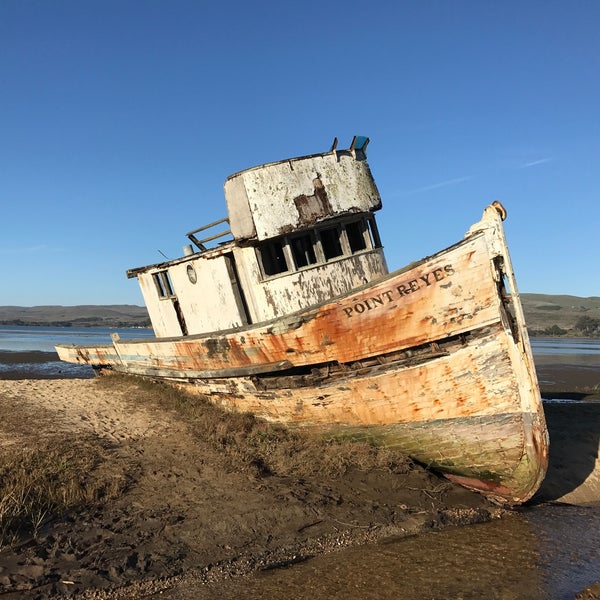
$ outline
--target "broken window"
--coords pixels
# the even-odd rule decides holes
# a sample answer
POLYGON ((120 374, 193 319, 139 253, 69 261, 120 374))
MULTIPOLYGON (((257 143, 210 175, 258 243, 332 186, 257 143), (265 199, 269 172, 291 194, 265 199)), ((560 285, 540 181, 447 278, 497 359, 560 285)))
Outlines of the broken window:
POLYGON ((170 297, 174 296, 173 286, 168 271, 164 270, 153 274, 153 278, 159 295, 162 298, 170 297))
POLYGON ((340 239, 340 231, 337 226, 332 228, 322 229, 318 231, 325 260, 330 260, 339 256, 343 255, 343 251, 340 239))
POLYGON ((371 217, 366 220, 367 229, 367 233, 369 237, 371 244, 371 248, 379 248, 382 246, 376 223, 374 217, 371 217))
POLYGON ((362 218, 361 220, 346 223, 345 228, 350 249, 352 254, 356 253, 365 249, 367 246, 365 238, 365 222, 362 218))
POLYGON ((321 264, 345 256, 349 256, 363 251, 381 247, 380 240, 373 215, 346 221, 341 220, 332 226, 330 222, 326 225, 298 234, 284 236, 276 240, 263 241, 257 249, 264 277, 268 277, 317 264, 321 264))
POLYGON ((314 246, 314 239, 312 233, 308 233, 290 238, 290 244, 296 268, 301 268, 313 264, 317 262, 314 246))
POLYGON ((288 267, 286 259, 282 240, 274 240, 262 244, 259 250, 264 274, 266 276, 271 276, 288 271, 288 267))

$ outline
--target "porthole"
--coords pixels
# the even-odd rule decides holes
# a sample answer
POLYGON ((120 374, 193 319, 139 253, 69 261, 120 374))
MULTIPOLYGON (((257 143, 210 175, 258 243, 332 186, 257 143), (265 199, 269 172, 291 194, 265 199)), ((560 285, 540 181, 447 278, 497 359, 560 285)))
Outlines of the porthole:
POLYGON ((197 275, 195 270, 193 266, 190 264, 191 265, 187 265, 187 274, 189 279, 192 284, 195 284, 197 281, 197 275))

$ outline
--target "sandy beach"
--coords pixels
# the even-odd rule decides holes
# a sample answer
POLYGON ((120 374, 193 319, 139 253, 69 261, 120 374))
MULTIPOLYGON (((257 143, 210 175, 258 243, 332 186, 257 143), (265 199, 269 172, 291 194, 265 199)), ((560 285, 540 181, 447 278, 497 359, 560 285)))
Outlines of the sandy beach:
MULTIPOLYGON (((355 444, 333 444, 269 427, 246 416, 226 414, 211 405, 190 405, 160 384, 142 384, 127 378, 109 377, 97 379, 0 379, 3 418, 0 424, 0 446, 4 459, 0 479, 11 461, 53 448, 65 461, 64 470, 84 456, 93 457, 79 476, 80 485, 94 483, 94 495, 63 512, 49 508, 27 526, 5 538, 0 553, 0 593, 7 598, 47 598, 57 594, 75 594, 83 598, 133 598, 162 593, 161 597, 178 598, 194 586, 292 563, 341 548, 458 525, 482 522, 502 515, 503 511, 480 495, 458 487, 398 455, 355 444)), ((546 412, 551 438, 551 465, 548 476, 534 502, 555 501, 581 503, 598 501, 599 479, 600 402, 578 404, 548 403, 546 412)))

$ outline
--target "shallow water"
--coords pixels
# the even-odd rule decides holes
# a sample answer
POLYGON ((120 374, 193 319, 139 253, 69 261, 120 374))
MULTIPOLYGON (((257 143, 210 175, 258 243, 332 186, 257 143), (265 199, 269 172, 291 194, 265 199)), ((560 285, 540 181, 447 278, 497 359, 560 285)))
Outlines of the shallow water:
POLYGON ((594 355, 600 360, 600 339, 592 338, 564 338, 532 338, 531 343, 534 354, 538 356, 549 355, 594 355))
POLYGON ((146 337, 153 335, 152 330, 139 328, 126 328, 68 327, 22 326, 0 326, 0 350, 11 351, 29 351, 54 352, 55 344, 74 344, 89 345, 109 343, 111 334, 117 331, 122 339, 129 339, 146 337))
POLYGON ((89 345, 111 343, 111 334, 117 331, 122 339, 144 338, 153 335, 152 330, 136 328, 121 328, 117 330, 110 328, 82 327, 0 326, 0 379, 12 379, 28 377, 35 378, 89 378, 94 376, 93 370, 90 366, 65 363, 59 360, 54 348, 55 344, 74 344, 89 345))
POLYGON ((386 600, 443 599, 562 600, 573 599, 576 593, 600 579, 600 507, 577 507, 562 505, 545 505, 525 508, 503 519, 480 525, 447 529, 400 540, 349 549, 313 558, 287 568, 267 571, 245 578, 191 590, 191 597, 200 599, 219 598, 271 599, 286 598, 325 600, 331 598, 352 598, 386 600))
POLYGON ((536 366, 567 365, 578 366, 584 368, 600 368, 600 339, 594 338, 531 338, 531 345, 536 366))
POLYGON ((540 567, 544 575, 549 598, 565 599, 573 597, 573 593, 579 591, 592 583, 600 580, 600 504, 592 506, 544 505, 524 510, 523 516, 531 526, 536 536, 537 550, 540 556, 540 567))
MULTIPOLYGON (((25 378, 52 379, 62 378, 69 379, 84 379, 94 377, 94 372, 92 367, 88 365, 81 365, 65 363, 58 360, 58 356, 54 355, 43 361, 35 360, 24 360, 19 362, 15 362, 13 356, 7 356, 7 353, 0 351, 0 379, 21 379, 25 378)), ((51 353, 42 353, 46 355, 51 353)))

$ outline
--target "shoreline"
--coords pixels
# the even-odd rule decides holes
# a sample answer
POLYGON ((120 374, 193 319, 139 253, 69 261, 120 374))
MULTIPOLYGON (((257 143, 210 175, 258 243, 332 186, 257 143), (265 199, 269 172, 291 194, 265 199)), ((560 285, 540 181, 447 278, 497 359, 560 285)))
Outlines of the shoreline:
MULTIPOLYGON (((569 362, 573 359, 562 355, 535 357, 536 369, 542 398, 546 400, 562 399, 567 400, 600 400, 600 367, 594 357, 588 361, 569 362)), ((56 352, 15 350, 17 351, 0 350, 0 379, 86 379, 94 377, 93 368, 83 365, 76 365, 60 361, 56 352), (43 367, 51 364, 49 368, 43 367)))
POLYGON ((596 364, 568 364, 557 362, 542 363, 535 366, 540 387, 541 394, 543 399, 555 399, 559 398, 575 400, 600 400, 600 366, 596 364))
POLYGON ((36 351, 26 351, 18 350, 14 351, 0 350, 0 380, 13 380, 30 379, 34 380, 57 379, 88 379, 94 377, 94 372, 92 367, 61 362, 56 352, 36 351))
MULTIPOLYGON (((15 365, 20 363, 27 364, 37 364, 47 362, 54 362, 59 361, 58 353, 54 352, 22 350, 0 350, 0 364, 6 364, 15 365)), ((26 374, 25 370, 22 374, 26 374)))

